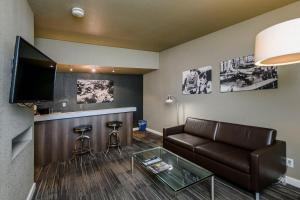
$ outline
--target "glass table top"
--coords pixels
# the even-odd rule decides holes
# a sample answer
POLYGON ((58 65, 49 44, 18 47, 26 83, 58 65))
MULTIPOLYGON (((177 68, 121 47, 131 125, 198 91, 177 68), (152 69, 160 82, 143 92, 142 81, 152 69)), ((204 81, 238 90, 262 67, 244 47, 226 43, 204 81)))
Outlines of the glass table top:
POLYGON ((138 152, 137 152, 132 155, 135 161, 137 161, 143 168, 150 169, 144 164, 146 160, 153 158, 159 158, 170 166, 170 168, 166 170, 156 174, 153 173, 158 179, 169 186, 173 190, 176 192, 198 182, 202 181, 214 175, 213 173, 208 170, 201 167, 171 152, 161 147, 154 148, 138 152))

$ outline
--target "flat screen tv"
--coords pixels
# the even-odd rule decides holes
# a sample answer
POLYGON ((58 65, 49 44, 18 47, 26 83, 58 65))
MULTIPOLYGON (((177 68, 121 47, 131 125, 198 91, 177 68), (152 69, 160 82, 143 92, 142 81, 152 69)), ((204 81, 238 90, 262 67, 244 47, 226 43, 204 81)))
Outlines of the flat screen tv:
POLYGON ((16 39, 15 49, 13 62, 12 75, 9 103, 31 103, 47 101, 53 101, 54 95, 54 85, 56 73, 56 63, 51 59, 29 43, 19 36, 17 36, 16 39))

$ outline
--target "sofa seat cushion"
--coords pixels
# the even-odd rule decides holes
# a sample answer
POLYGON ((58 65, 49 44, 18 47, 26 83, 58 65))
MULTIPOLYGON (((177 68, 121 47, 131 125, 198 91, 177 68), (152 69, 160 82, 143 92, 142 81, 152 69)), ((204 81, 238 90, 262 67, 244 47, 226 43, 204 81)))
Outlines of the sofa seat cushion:
POLYGON ((249 151, 242 149, 229 145, 221 143, 213 142, 205 144, 197 146, 196 146, 194 151, 197 153, 212 159, 219 162, 223 163, 231 167, 241 171, 243 172, 250 173, 250 151, 249 151))
POLYGON ((187 148, 193 151, 196 146, 199 145, 211 142, 211 140, 210 140, 195 136, 185 133, 181 133, 177 134, 171 135, 166 138, 166 140, 174 144, 176 144, 183 147, 187 148))

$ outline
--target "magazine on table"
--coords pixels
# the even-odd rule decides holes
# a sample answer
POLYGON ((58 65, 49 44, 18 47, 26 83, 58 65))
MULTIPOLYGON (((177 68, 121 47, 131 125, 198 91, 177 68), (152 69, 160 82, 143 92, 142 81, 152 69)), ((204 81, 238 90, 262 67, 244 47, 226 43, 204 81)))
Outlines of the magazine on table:
POLYGON ((147 166, 157 163, 161 161, 161 158, 157 157, 158 156, 154 156, 150 158, 143 161, 143 163, 146 167, 147 166))
POLYGON ((162 161, 157 163, 156 163, 149 166, 148 167, 153 173, 157 174, 166 170, 170 169, 171 167, 170 165, 162 161))

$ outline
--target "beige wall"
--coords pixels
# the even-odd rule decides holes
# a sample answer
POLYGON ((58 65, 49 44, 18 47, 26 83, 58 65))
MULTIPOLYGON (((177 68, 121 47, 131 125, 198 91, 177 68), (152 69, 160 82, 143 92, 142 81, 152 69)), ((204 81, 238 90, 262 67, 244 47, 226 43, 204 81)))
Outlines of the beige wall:
POLYGON ((135 68, 158 69, 159 67, 159 53, 157 52, 145 51, 129 49, 112 47, 108 47, 88 44, 79 43, 63 41, 47 39, 40 38, 36 38, 35 43, 36 47, 43 51, 47 55, 60 64, 93 65, 112 67, 131 67, 135 68))
POLYGON ((33 147, 33 142, 29 143, 21 153, 14 159, 12 159, 12 138, 21 133, 33 124, 33 117, 32 113, 16 105, 8 104, 11 76, 11 60, 13 57, 15 41, 16 35, 20 35, 33 44, 34 40, 34 31, 33 14, 26 0, 0 0, 0 25, 1 29, 0 34, 0 200, 25 200, 33 183, 34 162, 33 147))
POLYGON ((149 128, 162 132, 161 128, 176 125, 176 109, 175 105, 167 105, 163 102, 168 94, 176 96, 181 105, 181 117, 183 109, 186 116, 190 116, 202 118, 238 123, 274 128, 278 130, 278 138, 287 141, 287 156, 295 159, 295 169, 288 169, 288 176, 300 179, 300 133, 299 129, 300 121, 300 65, 283 66, 279 68, 279 89, 229 93, 219 93, 219 65, 221 61, 244 55, 252 54, 254 50, 255 37, 258 32, 271 25, 293 18, 300 17, 300 1, 287 6, 254 18, 186 43, 164 51, 160 53, 160 70, 144 75, 144 119, 148 120, 149 128), (213 93, 205 95, 187 95, 185 96, 181 94, 181 84, 182 74, 183 70, 210 65, 213 67, 213 93))

